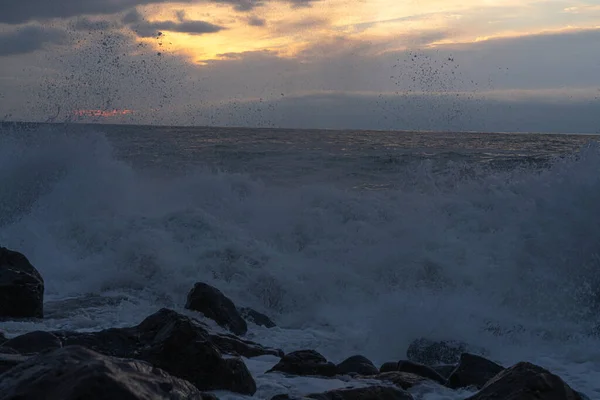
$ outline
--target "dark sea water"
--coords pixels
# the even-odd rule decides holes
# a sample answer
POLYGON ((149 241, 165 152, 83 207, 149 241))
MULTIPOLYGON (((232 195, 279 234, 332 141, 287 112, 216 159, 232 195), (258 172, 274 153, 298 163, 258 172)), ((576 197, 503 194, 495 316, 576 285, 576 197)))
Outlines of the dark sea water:
MULTIPOLYGON (((359 352, 379 363, 403 358, 409 343, 419 337, 462 340, 489 349, 493 359, 506 365, 525 359, 550 368, 593 399, 600 399, 600 217, 600 149, 595 136, 573 135, 274 130, 269 129, 62 125, 25 126, 5 124, 0 129, 0 244, 24 252, 46 279, 47 319, 40 323, 5 323, 2 327, 10 336, 33 329, 67 329, 92 330, 134 324, 164 305, 181 311, 187 291, 199 280, 217 286, 238 304, 251 306, 274 317, 280 328, 251 327, 249 338, 289 351, 313 347, 335 362, 359 352)), ((263 374, 273 360, 247 361, 259 385, 258 398, 269 398, 284 386, 300 394, 344 385, 341 381, 304 378, 283 382, 276 376, 263 374)), ((413 392, 418 399, 463 399, 468 393, 421 387, 413 392)))

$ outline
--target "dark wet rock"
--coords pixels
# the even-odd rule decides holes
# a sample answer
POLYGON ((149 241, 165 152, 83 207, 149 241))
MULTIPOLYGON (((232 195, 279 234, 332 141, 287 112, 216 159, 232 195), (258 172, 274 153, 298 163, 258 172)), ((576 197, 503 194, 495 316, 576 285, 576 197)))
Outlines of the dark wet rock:
POLYGON ((466 400, 470 400, 556 400, 582 400, 581 396, 567 385, 560 377, 551 373, 545 369, 530 363, 525 362, 521 362, 501 372, 493 378, 477 393, 466 400))
POLYGON ((407 357, 409 360, 431 366, 442 364, 455 364, 459 362, 460 354, 468 352, 485 356, 486 352, 482 349, 475 348, 463 342, 457 341, 436 341, 423 338, 415 340, 411 343, 407 351, 407 357))
MULTIPOLYGON (((190 381, 202 390, 213 390, 224 389, 239 393, 253 395, 256 391, 256 384, 242 360, 237 358, 224 359, 218 349, 206 334, 197 330, 190 319, 174 318, 165 315, 169 323, 163 324, 149 344, 141 349, 137 357, 165 370, 174 375, 190 381)), ((155 321, 148 321, 148 319, 139 326, 151 324, 155 321)), ((149 318, 157 319, 161 323, 161 316, 153 316, 149 318)))
POLYGON ((432 368, 426 365, 406 360, 398 361, 397 367, 397 371, 411 373, 428 379, 438 383, 444 385, 447 380, 432 368))
MULTIPOLYGON (((0 375, 12 368, 28 360, 29 356, 22 355, 13 353, 5 353, 2 351, 0 351, 0 375)), ((11 349, 6 348, 10 351, 11 349)))
POLYGON ((365 357, 360 355, 356 355, 348 358, 336 366, 337 370, 337 374, 342 375, 356 374, 366 376, 372 375, 376 375, 380 372, 371 361, 365 357))
POLYGON ((437 373, 443 377, 443 378, 448 379, 457 366, 457 364, 444 364, 440 365, 432 366, 432 370, 433 368, 437 373))
POLYGON ((380 369, 380 373, 397 372, 401 372, 408 373, 420 376, 428 379, 443 385, 446 383, 446 379, 437 372, 433 368, 423 364, 411 361, 406 360, 402 360, 398 362, 388 362, 382 365, 380 369))
POLYGON ((317 376, 332 377, 336 375, 337 370, 336 365, 328 361, 320 354, 313 350, 302 350, 286 354, 280 361, 280 362, 267 372, 281 372, 294 375, 309 376, 317 376))
POLYGON ((134 357, 139 348, 143 345, 138 332, 133 328, 111 328, 102 331, 85 333, 79 332, 63 331, 53 332, 61 341, 63 346, 72 346, 76 345, 85 347, 105 355, 120 357, 134 357))
POLYGON ((217 347, 223 353, 250 358, 265 355, 273 355, 279 357, 283 357, 284 354, 282 350, 265 347, 257 343, 239 338, 233 335, 221 334, 211 334, 210 339, 217 347))
POLYGON ((31 358, 6 372, 0 381, 0 399, 63 400, 77 400, 81 399, 92 400, 121 399, 128 400, 157 399, 173 400, 180 399, 208 399, 192 384, 184 380, 176 378, 161 370, 145 362, 129 359, 122 359, 105 356, 79 346, 69 346, 31 358))
POLYGON ((382 365, 379 370, 380 373, 391 372, 397 371, 398 366, 398 362, 387 362, 383 364, 382 365))
POLYGON ((369 387, 359 388, 342 389, 334 390, 323 393, 315 394, 311 394, 305 397, 310 399, 323 400, 413 400, 413 397, 408 392, 389 386, 373 386, 369 387))
POLYGON ((53 350, 62 347, 62 343, 60 339, 50 332, 38 331, 33 331, 9 340, 1 345, 3 346, 11 348, 22 354, 29 354, 42 352, 48 350, 53 350))
POLYGON ((43 306, 44 284, 43 278, 23 254, 0 247, 0 318, 8 319, 13 318, 43 318, 43 306))
POLYGON ((245 307, 241 307, 239 311, 242 317, 246 320, 252 322, 257 325, 266 327, 267 328, 272 328, 277 325, 267 316, 251 308, 245 307))
POLYGON ((188 294, 185 308, 195 311, 201 312, 206 317, 212 319, 220 325, 237 335, 241 335, 247 333, 247 324, 240 314, 232 301, 216 288, 201 282, 197 282, 188 294))
POLYGON ((397 386, 405 390, 407 390, 417 385, 430 381, 430 380, 421 376, 415 374, 404 372, 397 372, 388 372, 366 378, 379 380, 392 383, 397 386))
POLYGON ((479 356, 466 353, 462 353, 459 364, 449 377, 446 385, 451 388, 455 389, 473 386, 480 390, 487 382, 499 373, 503 371, 505 368, 498 364, 479 356))
POLYGON ((242 360, 237 358, 224 359, 218 347, 212 340, 207 330, 195 321, 172 310, 162 309, 148 317, 138 325, 130 328, 114 328, 94 333, 62 332, 55 332, 65 346, 72 345, 84 346, 103 354, 119 357, 140 359, 150 363, 174 376, 190 381, 201 390, 227 390, 244 394, 253 394, 256 390, 256 384, 242 360))
POLYGON ((0 344, 1 344, 7 341, 8 340, 2 332, 0 332, 0 344))

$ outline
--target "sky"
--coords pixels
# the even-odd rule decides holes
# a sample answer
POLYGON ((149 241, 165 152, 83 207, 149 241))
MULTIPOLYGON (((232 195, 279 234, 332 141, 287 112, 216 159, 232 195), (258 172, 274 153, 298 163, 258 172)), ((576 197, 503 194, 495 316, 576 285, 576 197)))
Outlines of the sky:
POLYGON ((156 124, 349 129, 494 131, 600 133, 600 0, 183 0, 1 0, 0 27, 0 120, 156 124))

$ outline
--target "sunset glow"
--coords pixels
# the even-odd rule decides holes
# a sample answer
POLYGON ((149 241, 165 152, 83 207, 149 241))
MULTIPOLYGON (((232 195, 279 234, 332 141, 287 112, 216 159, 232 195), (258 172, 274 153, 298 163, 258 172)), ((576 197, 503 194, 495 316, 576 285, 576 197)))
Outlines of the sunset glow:
POLYGON ((74 110, 73 113, 75 116, 82 117, 97 117, 108 118, 132 114, 135 112, 132 110, 116 110, 118 109, 110 110, 102 110, 96 109, 98 110, 74 110))

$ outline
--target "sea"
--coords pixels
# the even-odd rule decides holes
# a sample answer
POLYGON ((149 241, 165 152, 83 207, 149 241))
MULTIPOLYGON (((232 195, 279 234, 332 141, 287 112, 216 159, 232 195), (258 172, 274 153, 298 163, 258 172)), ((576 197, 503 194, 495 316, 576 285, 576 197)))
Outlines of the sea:
MULTIPOLYGON (((398 132, 63 124, 3 124, 0 128, 0 245, 24 253, 45 278, 45 320, 33 322, 1 322, 0 328, 9 337, 35 330, 67 329, 85 331, 133 325, 164 306, 184 313, 185 296, 197 280, 216 286, 239 306, 249 306, 272 317, 278 327, 269 329, 251 324, 246 338, 288 351, 313 348, 335 363, 359 353, 377 364, 405 359, 408 345, 415 339, 460 340, 488 350, 489 358, 506 366, 526 360, 549 369, 592 400, 600 399, 600 147, 596 136, 534 133, 398 132)), ((254 398, 267 399, 279 393, 305 394, 365 383, 349 379, 291 378, 266 372, 278 359, 268 356, 245 360, 259 387, 254 398)), ((410 390, 416 400, 460 400, 474 392, 421 385, 410 390)), ((216 392, 221 399, 244 398, 233 393, 216 392)))

